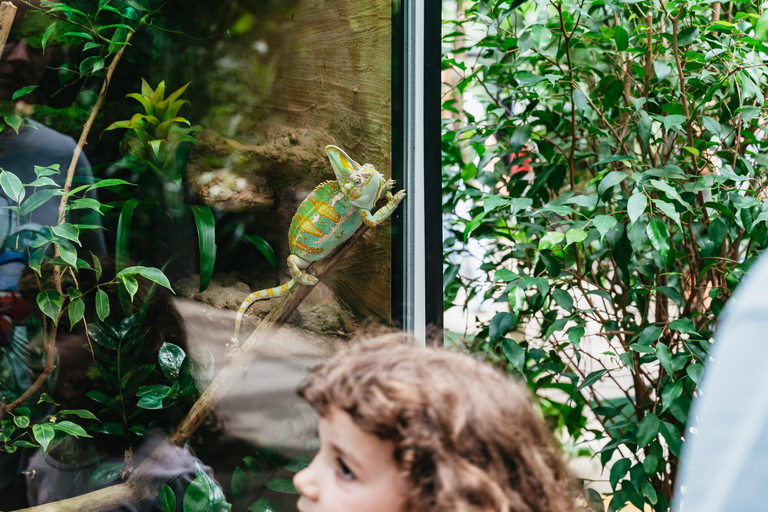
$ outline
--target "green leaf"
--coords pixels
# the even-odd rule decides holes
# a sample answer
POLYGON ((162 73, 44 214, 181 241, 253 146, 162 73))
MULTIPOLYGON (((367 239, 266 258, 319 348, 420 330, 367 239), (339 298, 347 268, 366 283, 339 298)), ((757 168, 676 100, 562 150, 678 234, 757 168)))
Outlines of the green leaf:
POLYGON ((611 469, 610 476, 610 482, 613 489, 615 489, 619 481, 626 475, 629 470, 631 466, 631 462, 628 458, 624 458, 619 460, 614 463, 611 469))
POLYGON ((654 473, 658 466, 658 458, 654 455, 647 455, 643 461, 643 467, 645 472, 650 475, 654 473))
POLYGON ((495 343, 515 325, 515 317, 511 314, 507 312, 498 312, 493 318, 490 323, 489 332, 491 343, 495 343))
POLYGON ((642 487, 643 496, 653 505, 657 504, 658 498, 656 492, 653 486, 650 482, 646 481, 647 482, 643 482, 642 487))
POLYGON ((557 288, 555 288, 552 293, 554 299, 558 306, 559 306, 569 314, 573 312, 573 299, 569 293, 565 290, 557 288))
POLYGON ((532 133, 532 125, 525 125, 520 127, 516 128, 510 139, 510 147, 513 152, 517 152, 521 150, 525 144, 529 141, 532 133))
POLYGON ((477 228, 487 214, 487 212, 483 211, 473 217, 467 224, 464 231, 464 242, 466 243, 468 239, 469 234, 477 228))
POLYGON ((577 388, 577 391, 594 384, 601 380, 601 379, 608 371, 604 369, 600 369, 602 370, 597 370, 590 373, 586 377, 582 382, 577 388))
POLYGON ((17 415, 13 418, 15 424, 19 427, 22 428, 26 428, 29 426, 30 422, 29 416, 17 415))
POLYGON ((97 489, 105 486, 119 479, 120 477, 120 472, 125 470, 124 462, 105 462, 96 467, 89 479, 88 485, 90 489, 97 489))
POLYGON ((162 385, 149 385, 140 387, 136 395, 140 397, 140 399, 137 404, 139 408, 154 410, 166 408, 163 401, 166 397, 169 397, 172 389, 170 386, 162 385))
POLYGON ((13 93, 12 97, 12 101, 14 101, 30 93, 35 90, 38 86, 36 85, 32 85, 30 86, 26 86, 19 89, 13 93))
POLYGON ((200 283, 199 292, 203 292, 208 287, 213 273, 217 249, 215 241, 215 221, 212 210, 207 206, 190 206, 193 213, 197 229, 199 246, 200 262, 200 283))
POLYGON ((766 10, 754 24, 755 38, 759 41, 764 41, 768 40, 768 10, 766 10))
POLYGON ((58 22, 56 21, 49 25, 44 32, 41 41, 42 50, 44 51, 47 43, 51 36, 53 34, 57 27, 58 22))
POLYGON ((668 374, 671 375, 675 372, 674 371, 672 360, 672 355, 670 350, 667 346, 660 342, 656 345, 656 353, 658 358, 661 365, 668 374))
POLYGON ((704 364, 699 363, 689 365, 686 369, 687 374, 691 379, 697 386, 701 386, 705 369, 704 364))
POLYGON ((628 176, 625 172, 619 171, 610 171, 601 181, 598 187, 598 193, 601 197, 604 192, 611 189, 625 180, 628 176))
POLYGON ((255 246, 267 260, 275 272, 277 277, 278 266, 276 254, 270 244, 262 238, 256 235, 245 235, 244 238, 255 246))
POLYGON ((699 335, 695 328, 691 319, 687 318, 681 318, 670 323, 669 326, 670 329, 677 331, 681 333, 693 335, 699 335))
POLYGON ((20 127, 22 123, 22 118, 17 115, 4 115, 4 121, 18 134, 20 127))
POLYGON ((91 252, 92 259, 94 264, 94 268, 96 275, 96 280, 97 282, 101 279, 103 272, 101 264, 99 258, 91 252))
POLYGON ((232 474, 231 483, 231 489, 232 493, 236 499, 243 499, 248 491, 250 479, 243 470, 238 467, 236 467, 232 474))
POLYGON ((42 393, 37 403, 39 404, 44 403, 49 403, 53 404, 57 406, 61 404, 56 403, 47 393, 42 393))
POLYGON ((598 215, 593 219, 593 223, 601 235, 601 239, 612 229, 616 227, 617 221, 614 217, 606 215, 598 215))
POLYGON ((280 510, 267 498, 260 498, 246 509, 251 512, 277 512, 280 510))
POLYGON ((45 290, 37 295, 36 301, 38 306, 43 313, 54 321, 54 325, 58 323, 58 318, 62 308, 63 302, 62 294, 54 290, 45 290))
POLYGON ((98 56, 91 56, 83 60, 80 65, 79 68, 80 73, 84 75, 90 72, 95 73, 104 68, 105 64, 104 59, 98 56))
POLYGON ((570 343, 573 344, 576 349, 578 349, 580 344, 581 340, 585 333, 585 328, 582 326, 575 326, 568 329, 568 335, 570 343))
POLYGON ((643 418, 638 425, 637 432, 637 442, 640 447, 645 447, 652 441, 655 439, 659 432, 660 426, 660 419, 655 415, 648 412, 643 418))
POLYGON ((173 290, 168 279, 162 271, 154 267, 133 266, 122 270, 117 274, 118 279, 122 276, 129 276, 137 274, 168 289, 173 292, 173 290))
POLYGON ((106 319, 110 312, 110 305, 108 295, 103 290, 99 289, 96 293, 95 303, 96 307, 96 312, 98 317, 102 322, 106 319))
POLYGON ((70 421, 62 421, 53 424, 54 430, 63 432, 67 434, 71 435, 75 437, 85 437, 89 438, 93 436, 91 436, 80 426, 70 421))
POLYGON ((514 369, 521 374, 524 374, 525 357, 525 352, 523 348, 519 346, 517 342, 509 338, 504 338, 502 341, 502 352, 504 356, 514 369))
POLYGON ((36 192, 29 196, 21 205, 19 212, 20 216, 25 217, 38 208, 47 202, 53 197, 62 195, 63 191, 56 189, 44 189, 36 192))
POLYGON ((662 392, 662 406, 663 404, 662 412, 666 411, 681 395, 683 390, 683 381, 681 380, 667 385, 662 392))
POLYGON ((14 174, 3 169, 0 173, 0 186, 8 198, 17 203, 21 202, 24 197, 24 188, 20 179, 14 174))
POLYGON ((68 265, 74 268, 78 267, 77 266, 77 251, 73 245, 68 241, 59 239, 58 247, 60 256, 63 261, 68 265))
POLYGON ((295 488, 293 484, 292 480, 285 478, 277 478, 266 482, 266 487, 271 490, 279 493, 290 494, 294 494, 298 495, 299 493, 295 488))
POLYGON ((663 121, 663 125, 666 130, 670 130, 674 128, 682 129, 682 124, 687 121, 686 115, 669 115, 664 117, 663 121))
POLYGON ((58 415, 63 416, 73 415, 84 419, 88 419, 99 420, 94 414, 87 410, 81 409, 76 409, 74 410, 62 410, 58 412, 58 415))
POLYGON ((68 313, 70 324, 70 330, 83 318, 85 311, 85 305, 82 299, 78 298, 72 301, 71 301, 68 307, 68 313))
POLYGON ((117 276, 125 287, 129 294, 131 302, 132 302, 135 295, 138 292, 139 286, 134 274, 129 274, 125 275, 117 276))
POLYGON ((657 219, 652 219, 646 227, 646 232, 653 247, 661 254, 662 258, 666 261, 670 249, 669 242, 669 236, 665 224, 657 219))
POLYGON ((641 192, 636 192, 628 199, 628 214, 631 223, 636 222, 645 211, 648 203, 647 198, 645 194, 641 192))
POLYGON ((639 118, 637 126, 637 133, 639 138, 644 146, 647 146, 649 142, 652 135, 652 122, 649 116, 645 111, 641 110, 639 113, 639 118))
POLYGON ((583 241, 587 238, 588 234, 584 230, 580 229, 570 229, 566 234, 566 238, 567 244, 565 245, 569 245, 572 243, 579 243, 583 241))
POLYGON ((166 341, 161 347, 158 356, 158 363, 164 375, 172 382, 173 382, 179 379, 181 366, 187 354, 179 347, 166 341))
POLYGON ((680 47, 689 45, 695 41, 699 38, 700 31, 698 27, 689 27, 679 32, 677 42, 680 47))
POLYGON ((563 233, 556 231, 552 231, 547 233, 539 240, 539 251, 549 248, 559 244, 564 240, 565 236, 563 233))
POLYGON ((55 433, 52 424, 48 423, 42 424, 35 424, 32 428, 34 437, 38 444, 42 447, 43 451, 47 452, 49 444, 54 439, 55 433))
POLYGON ((614 28, 615 34, 615 40, 618 51, 624 51, 628 48, 629 36, 627 31, 622 26, 618 25, 614 28))
POLYGON ((76 243, 80 244, 79 237, 79 231, 77 227, 73 225, 68 223, 56 225, 51 227, 52 232, 56 235, 63 238, 70 240, 76 243))
POLYGON ((104 405, 117 414, 121 414, 121 411, 119 405, 116 400, 112 397, 101 391, 97 390, 92 390, 86 393, 86 395, 93 400, 104 405))
POLYGON ((167 484, 162 484, 159 495, 159 503, 161 507, 163 512, 176 512, 176 497, 173 491, 167 484))

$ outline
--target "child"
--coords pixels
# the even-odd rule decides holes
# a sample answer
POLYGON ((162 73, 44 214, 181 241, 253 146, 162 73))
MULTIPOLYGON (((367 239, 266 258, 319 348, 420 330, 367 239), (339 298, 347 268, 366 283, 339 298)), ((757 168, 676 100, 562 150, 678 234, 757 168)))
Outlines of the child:
POLYGON ((297 391, 319 414, 320 450, 309 467, 295 475, 294 483, 301 496, 298 503, 299 512, 551 512, 574 511, 574 505, 569 493, 570 476, 548 433, 534 411, 524 388, 468 355, 398 343, 390 336, 356 345, 313 370, 297 391))

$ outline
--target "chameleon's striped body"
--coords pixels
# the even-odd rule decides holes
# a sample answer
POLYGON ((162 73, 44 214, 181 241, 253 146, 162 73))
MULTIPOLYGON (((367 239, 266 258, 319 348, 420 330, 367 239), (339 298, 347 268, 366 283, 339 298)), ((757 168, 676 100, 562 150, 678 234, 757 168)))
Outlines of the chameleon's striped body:
POLYGON ((342 150, 328 145, 326 149, 338 180, 325 182, 316 187, 301 204, 293 218, 289 230, 290 255, 287 261, 292 280, 280 286, 255 292, 249 295, 241 305, 236 316, 235 329, 232 343, 235 347, 242 318, 252 301, 283 296, 294 284, 315 285, 318 279, 304 271, 312 262, 321 259, 346 240, 363 224, 375 226, 390 216, 405 195, 403 190, 393 196, 389 191, 395 183, 388 181, 369 164, 361 166, 348 157, 342 150), (369 211, 382 196, 389 201, 374 214, 369 211))
POLYGON ((316 261, 323 258, 334 248, 345 241, 359 228, 363 221, 358 209, 351 204, 349 197, 345 195, 337 181, 330 181, 321 184, 302 202, 293 218, 289 231, 290 253, 308 261, 316 261))

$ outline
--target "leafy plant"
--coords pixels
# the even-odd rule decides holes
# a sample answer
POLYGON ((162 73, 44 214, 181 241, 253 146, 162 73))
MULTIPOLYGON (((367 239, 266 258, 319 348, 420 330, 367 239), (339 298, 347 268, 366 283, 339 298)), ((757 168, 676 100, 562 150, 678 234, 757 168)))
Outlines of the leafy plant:
MULTIPOLYGON (((484 352, 524 378, 537 395, 549 423, 579 447, 595 440, 613 492, 610 510, 620 510, 628 501, 640 508, 668 511, 691 400, 702 378, 717 319, 745 272, 768 243, 764 186, 768 163, 763 91, 768 83, 765 66, 767 17, 754 3, 647 0, 629 2, 593 1, 512 2, 487 0, 459 2, 459 15, 445 24, 443 69, 451 76, 444 99, 443 158, 444 210, 451 234, 445 240, 445 308, 477 299, 492 301, 505 308, 465 341, 475 350, 484 352), (463 275, 459 267, 469 245, 483 253, 478 276, 463 275)), ((600 501, 592 499, 594 509, 603 510, 600 501)))
MULTIPOLYGON (((196 474, 196 478, 188 485, 184 493, 182 504, 182 512, 230 512, 231 506, 226 500, 223 492, 214 480, 210 477, 196 464, 195 470, 196 474)), ((177 503, 176 496, 173 491, 166 483, 161 486, 159 500, 161 508, 163 512, 177 512, 177 503)))

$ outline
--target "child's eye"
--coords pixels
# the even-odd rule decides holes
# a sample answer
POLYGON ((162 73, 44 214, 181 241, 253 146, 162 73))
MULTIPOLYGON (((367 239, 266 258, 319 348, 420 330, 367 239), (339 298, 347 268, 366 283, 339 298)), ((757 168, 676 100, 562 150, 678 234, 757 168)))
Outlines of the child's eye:
POLYGON ((341 458, 337 458, 337 472, 339 477, 345 480, 350 481, 356 479, 355 475, 348 467, 341 458))

